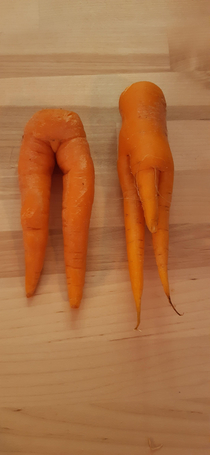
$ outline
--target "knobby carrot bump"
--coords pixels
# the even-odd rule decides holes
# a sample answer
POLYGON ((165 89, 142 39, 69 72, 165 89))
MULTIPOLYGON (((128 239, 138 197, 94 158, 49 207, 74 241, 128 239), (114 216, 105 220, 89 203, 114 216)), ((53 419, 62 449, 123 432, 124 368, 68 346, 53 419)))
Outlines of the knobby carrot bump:
POLYGON ((163 93, 159 87, 152 83, 143 81, 132 84, 120 95, 119 108, 122 119, 122 125, 119 136, 118 157, 118 173, 124 200, 124 214, 128 261, 131 283, 137 311, 137 328, 140 322, 141 299, 143 288, 144 235, 145 223, 152 234, 154 252, 160 277, 164 290, 169 302, 177 313, 180 314, 172 303, 170 295, 168 277, 169 212, 172 196, 174 173, 174 164, 167 137, 166 114, 166 103, 163 93))
POLYGON ((21 217, 25 254, 25 285, 27 297, 33 296, 37 286, 43 266, 48 234, 48 227, 51 183, 51 179, 56 159, 59 166, 63 173, 63 188, 62 217, 65 265, 70 306, 75 308, 79 307, 82 296, 85 278, 86 260, 89 225, 94 194, 94 168, 88 144, 82 122, 76 113, 60 109, 46 109, 35 113, 25 126, 20 152, 18 168, 20 190, 21 194, 21 217))

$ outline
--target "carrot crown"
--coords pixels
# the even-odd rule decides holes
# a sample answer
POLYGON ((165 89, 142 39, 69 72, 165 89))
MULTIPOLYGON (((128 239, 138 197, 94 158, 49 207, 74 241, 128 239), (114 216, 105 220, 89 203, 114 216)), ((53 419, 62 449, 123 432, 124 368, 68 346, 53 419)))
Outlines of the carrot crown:
POLYGON ((162 91, 158 86, 153 83, 144 81, 140 81, 133 84, 125 89, 121 95, 119 101, 119 108, 122 118, 126 118, 134 116, 140 118, 148 118, 155 117, 160 120, 166 117, 166 103, 164 95, 162 91))

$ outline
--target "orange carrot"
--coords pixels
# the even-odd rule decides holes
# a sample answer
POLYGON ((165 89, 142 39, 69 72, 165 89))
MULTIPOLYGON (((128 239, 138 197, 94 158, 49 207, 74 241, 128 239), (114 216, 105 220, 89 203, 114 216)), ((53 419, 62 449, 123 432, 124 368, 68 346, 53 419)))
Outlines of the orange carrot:
POLYGON ((64 252, 67 282, 70 307, 79 307, 82 296, 85 277, 86 260, 89 225, 94 194, 94 168, 82 122, 76 113, 60 109, 46 109, 36 112, 26 125, 21 146, 18 169, 22 208, 21 215, 25 254, 25 266, 26 270, 25 281, 26 294, 28 298, 33 295, 37 286, 43 266, 48 234, 48 227, 51 180, 56 158, 59 166, 63 172, 63 192, 62 215, 64 246, 64 252))
POLYGON ((174 310, 179 314, 171 302, 169 287, 167 266, 168 262, 169 226, 169 212, 173 188, 174 168, 173 160, 167 137, 166 114, 166 103, 163 93, 159 87, 150 82, 137 82, 128 87, 120 96, 119 107, 122 119, 122 125, 119 136, 118 165, 118 173, 124 200, 124 207, 126 238, 129 269, 132 288, 137 310, 137 328, 140 322, 140 312, 143 287, 143 263, 144 217, 147 226, 152 234, 155 257, 161 281, 166 295, 174 310))

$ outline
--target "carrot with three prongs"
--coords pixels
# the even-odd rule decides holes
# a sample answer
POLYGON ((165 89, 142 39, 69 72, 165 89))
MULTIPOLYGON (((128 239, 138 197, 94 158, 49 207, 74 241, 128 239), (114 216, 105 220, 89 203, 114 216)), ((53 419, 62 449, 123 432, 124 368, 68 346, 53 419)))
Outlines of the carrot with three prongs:
POLYGON ((26 270, 25 281, 26 294, 28 298, 33 295, 37 286, 43 266, 48 234, 48 227, 51 180, 56 158, 59 166, 63 172, 63 194, 62 215, 65 264, 69 299, 71 307, 79 307, 82 296, 85 278, 87 248, 89 225, 94 194, 94 168, 88 144, 82 122, 76 113, 60 109, 45 109, 33 115, 26 125, 21 146, 18 169, 22 208, 21 215, 25 253, 25 266, 26 270))
POLYGON ((122 118, 122 125, 119 136, 118 165, 118 174, 123 194, 124 202, 125 228, 130 278, 137 310, 137 328, 140 322, 140 312, 143 287, 144 223, 144 218, 148 228, 152 234, 155 257, 160 277, 166 296, 176 312, 180 314, 172 304, 170 296, 168 277, 169 212, 173 188, 174 168, 173 160, 167 137, 166 114, 166 103, 163 93, 159 87, 150 82, 137 82, 128 87, 120 96, 119 107, 122 118))

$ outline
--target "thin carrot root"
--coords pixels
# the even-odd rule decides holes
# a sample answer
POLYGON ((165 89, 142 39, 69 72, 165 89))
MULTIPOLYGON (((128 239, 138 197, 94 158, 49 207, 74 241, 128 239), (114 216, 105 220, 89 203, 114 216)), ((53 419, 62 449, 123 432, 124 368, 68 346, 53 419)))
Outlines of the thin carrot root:
POLYGON ((137 310, 137 324, 135 328, 134 329, 134 330, 138 330, 138 328, 140 324, 140 306, 137 310))
POLYGON ((161 444, 157 446, 155 446, 153 442, 149 437, 148 440, 148 444, 151 450, 151 451, 155 451, 159 450, 164 446, 161 444))
POLYGON ((180 313, 176 308, 172 302, 170 295, 166 297, 168 297, 168 300, 170 304, 174 310, 179 316, 183 316, 184 314, 185 313, 180 313))

